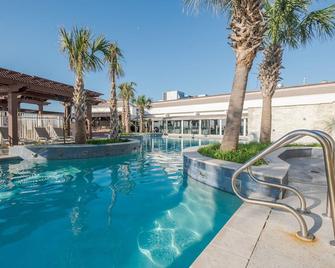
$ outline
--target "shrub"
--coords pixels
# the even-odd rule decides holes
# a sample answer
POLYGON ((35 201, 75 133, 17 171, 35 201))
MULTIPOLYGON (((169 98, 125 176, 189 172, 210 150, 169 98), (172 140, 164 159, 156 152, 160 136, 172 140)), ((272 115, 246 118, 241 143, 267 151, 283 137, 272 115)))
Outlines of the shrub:
MULTIPOLYGON (((271 144, 265 144, 253 142, 252 143, 244 144, 239 144, 238 150, 234 151, 232 151, 224 152, 220 150, 220 144, 218 143, 207 145, 209 146, 201 147, 198 151, 199 153, 205 156, 217 159, 229 161, 239 163, 244 163, 250 159, 269 146, 271 144)), ((263 160, 259 160, 253 165, 260 165, 265 164, 267 163, 263 160)))
POLYGON ((118 139, 95 139, 87 140, 86 144, 92 144, 96 145, 107 144, 119 143, 126 142, 129 140, 127 139, 122 139, 116 138, 118 139))
MULTIPOLYGON (((204 147, 202 147, 197 151, 202 155, 217 159, 229 161, 239 163, 244 163, 250 159, 255 156, 266 148, 272 144, 265 144, 254 142, 246 144, 239 144, 238 150, 234 151, 222 152, 220 149, 220 144, 218 143, 208 145, 204 147)), ((313 143, 309 144, 290 144, 285 147, 320 147, 320 143, 313 143)), ((253 165, 259 165, 266 164, 265 160, 259 160, 253 165)))

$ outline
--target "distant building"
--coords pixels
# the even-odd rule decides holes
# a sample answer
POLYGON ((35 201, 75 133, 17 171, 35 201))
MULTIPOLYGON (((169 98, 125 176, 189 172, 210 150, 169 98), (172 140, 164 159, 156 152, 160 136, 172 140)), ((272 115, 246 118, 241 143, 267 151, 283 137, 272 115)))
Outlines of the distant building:
MULTIPOLYGON (((170 135, 185 136, 199 136, 218 137, 223 136, 230 95, 231 94, 223 94, 211 96, 181 98, 176 91, 174 93, 166 94, 166 101, 152 102, 152 108, 146 113, 146 119, 151 121, 151 129, 155 129, 170 135)), ((275 140, 292 130, 301 128, 308 129, 325 129, 325 124, 335 118, 335 82, 323 82, 315 84, 287 87, 279 86, 273 98, 273 109, 272 138, 275 140)), ((240 135, 253 140, 258 140, 260 132, 260 125, 262 105, 262 93, 259 91, 246 92, 240 135)))
MULTIPOLYGON (((93 106, 92 107, 92 111, 93 125, 94 129, 108 129, 110 126, 110 105, 107 100, 102 102, 97 105, 93 106)), ((129 119, 134 120, 136 117, 136 107, 132 104, 130 104, 130 114, 131 118, 129 119)), ((117 100, 117 109, 119 116, 119 118, 121 121, 122 107, 123 104, 121 100, 117 100)))
POLYGON ((185 93, 181 91, 167 91, 163 93, 163 100, 165 101, 181 99, 185 98, 185 93))

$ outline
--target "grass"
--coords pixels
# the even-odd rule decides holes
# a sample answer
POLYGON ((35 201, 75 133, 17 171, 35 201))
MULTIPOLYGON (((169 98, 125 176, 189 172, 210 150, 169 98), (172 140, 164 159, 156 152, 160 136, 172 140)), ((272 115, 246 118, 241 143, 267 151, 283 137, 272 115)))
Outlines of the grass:
MULTIPOLYGON (((200 148, 198 151, 202 155, 216 159, 224 160, 239 163, 244 163, 250 159, 255 156, 266 148, 272 144, 267 144, 255 142, 253 142, 246 144, 239 144, 238 150, 234 151, 222 152, 220 149, 220 144, 218 143, 208 145, 200 148)), ((286 147, 320 147, 320 144, 316 143, 310 144, 291 144, 286 147)), ((263 160, 257 160, 254 165, 257 166, 262 165, 267 163, 263 160)))
POLYGON ((89 144, 98 145, 106 144, 121 143, 130 141, 127 139, 122 139, 118 138, 116 139, 95 139, 87 140, 87 142, 85 143, 89 144))

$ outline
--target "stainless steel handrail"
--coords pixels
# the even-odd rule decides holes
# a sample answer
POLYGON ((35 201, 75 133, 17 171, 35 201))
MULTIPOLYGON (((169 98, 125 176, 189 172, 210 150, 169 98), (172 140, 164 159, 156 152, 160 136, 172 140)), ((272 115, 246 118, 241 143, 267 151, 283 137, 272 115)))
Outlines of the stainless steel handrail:
POLYGON ((300 207, 299 208, 300 212, 305 213, 307 212, 306 206, 306 202, 304 196, 295 188, 290 186, 274 183, 267 182, 263 180, 258 179, 254 174, 252 171, 251 167, 248 167, 247 170, 249 175, 251 179, 258 183, 262 185, 266 185, 272 187, 283 189, 290 191, 296 195, 299 199, 300 203, 300 207))
MULTIPOLYGON (((306 241, 310 241, 314 239, 314 235, 309 233, 307 229, 307 225, 304 219, 295 209, 288 205, 251 198, 244 196, 240 193, 236 184, 238 176, 245 170, 250 168, 257 160, 261 159, 268 154, 292 142, 305 136, 311 137, 317 140, 322 145, 324 157, 326 171, 328 190, 329 208, 332 219, 334 237, 335 235, 335 176, 334 163, 335 157, 334 146, 335 142, 327 133, 317 130, 296 130, 287 134, 254 157, 235 171, 232 177, 232 189, 239 198, 248 203, 267 206, 269 207, 282 209, 291 213, 297 220, 301 229, 297 233, 297 237, 306 241)), ((299 196, 302 196, 298 190, 299 196)))
MULTIPOLYGON (((295 188, 291 186, 283 185, 274 183, 270 183, 259 179, 253 174, 251 166, 250 165, 247 169, 249 175, 253 180, 262 185, 266 185, 272 187, 280 188, 283 189, 288 190, 297 195, 298 199, 299 199, 300 205, 299 209, 301 213, 306 213, 308 212, 306 208, 306 201, 303 195, 295 188)), ((273 146, 272 151, 272 152, 297 140, 301 138, 301 136, 297 136, 289 140, 280 141, 280 140, 273 146)))
MULTIPOLYGON (((327 133, 316 130, 318 132, 322 135, 324 136, 324 137, 329 143, 332 149, 333 153, 333 159, 332 161, 335 168, 335 142, 333 138, 327 133)), ((328 193, 327 194, 326 211, 323 215, 327 217, 331 218, 331 212, 329 202, 329 192, 327 188, 328 193)))

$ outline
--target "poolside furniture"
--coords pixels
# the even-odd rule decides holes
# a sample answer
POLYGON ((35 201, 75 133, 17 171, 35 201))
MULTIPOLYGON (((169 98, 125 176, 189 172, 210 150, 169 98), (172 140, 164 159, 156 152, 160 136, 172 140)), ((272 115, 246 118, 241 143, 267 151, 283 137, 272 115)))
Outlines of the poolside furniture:
POLYGON ((52 142, 52 140, 49 134, 46 129, 47 128, 41 127, 35 127, 35 130, 38 137, 38 141, 40 142, 49 143, 47 142, 52 142))
POLYGON ((2 139, 2 144, 9 144, 8 129, 7 127, 0 127, 0 132, 2 139))
MULTIPOLYGON (((0 132, 2 139, 2 144, 9 145, 9 138, 8 131, 8 127, 2 127, 4 126, 0 127, 0 132)), ((20 145, 25 144, 30 144, 35 143, 31 140, 25 139, 20 138, 19 141, 19 143, 20 145)))
MULTIPOLYGON (((61 140, 64 141, 64 129, 62 128, 57 127, 53 127, 53 130, 56 135, 57 139, 57 140, 61 140)), ((72 142, 74 141, 74 138, 71 136, 67 137, 65 137, 65 141, 72 142)))

